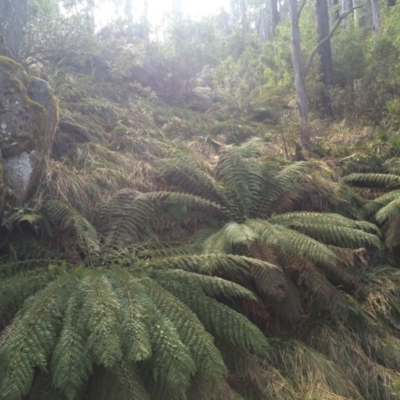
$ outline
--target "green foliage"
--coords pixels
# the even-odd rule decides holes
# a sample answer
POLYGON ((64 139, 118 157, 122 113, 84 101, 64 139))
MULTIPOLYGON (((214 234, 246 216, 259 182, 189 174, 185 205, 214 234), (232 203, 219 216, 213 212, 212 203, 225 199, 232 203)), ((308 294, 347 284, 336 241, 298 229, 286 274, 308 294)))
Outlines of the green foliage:
MULTIPOLYGON (((28 393, 33 383, 38 369, 50 375, 53 388, 68 398, 75 398, 85 386, 92 396, 99 390, 89 382, 99 379, 103 371, 108 371, 121 385, 120 391, 129 398, 134 387, 150 398, 184 399, 195 375, 206 381, 221 384, 226 378, 227 370, 220 352, 213 342, 213 336, 218 337, 230 348, 230 352, 243 351, 265 355, 267 347, 266 339, 258 329, 242 316, 216 300, 222 296, 233 299, 238 297, 257 302, 253 294, 239 285, 217 278, 207 277, 185 270, 186 262, 172 259, 167 264, 161 259, 149 259, 144 263, 127 258, 122 262, 130 264, 128 268, 114 266, 112 270, 98 265, 95 269, 79 267, 63 272, 44 288, 38 291, 26 301, 13 323, 4 333, 0 350, 0 365, 1 399, 16 399, 28 393)), ((113 381, 108 380, 101 385, 107 393, 113 393, 117 389, 113 381)), ((203 269, 205 258, 194 260, 187 256, 192 268, 203 269)), ((250 262, 243 258, 242 265, 250 262)), ((22 283, 24 275, 18 277, 22 283)))

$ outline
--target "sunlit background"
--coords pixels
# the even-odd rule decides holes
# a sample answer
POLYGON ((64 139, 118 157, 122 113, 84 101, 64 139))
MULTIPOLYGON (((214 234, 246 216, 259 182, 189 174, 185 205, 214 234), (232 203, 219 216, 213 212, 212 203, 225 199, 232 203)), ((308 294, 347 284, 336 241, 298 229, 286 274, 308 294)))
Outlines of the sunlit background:
MULTIPOLYGON (((135 20, 140 20, 140 17, 145 14, 145 2, 148 6, 148 10, 147 14, 149 22, 153 25, 157 25, 166 21, 172 17, 172 11, 176 6, 174 7, 179 0, 150 0, 146 1, 137 2, 133 7, 133 15, 135 20)), ((222 10, 229 12, 229 8, 230 0, 202 0, 198 1, 180 0, 180 7, 184 18, 197 19, 209 15, 214 14, 222 10)), ((96 10, 96 26, 102 26, 115 19, 116 14, 117 12, 115 4, 110 1, 105 0, 96 10)))

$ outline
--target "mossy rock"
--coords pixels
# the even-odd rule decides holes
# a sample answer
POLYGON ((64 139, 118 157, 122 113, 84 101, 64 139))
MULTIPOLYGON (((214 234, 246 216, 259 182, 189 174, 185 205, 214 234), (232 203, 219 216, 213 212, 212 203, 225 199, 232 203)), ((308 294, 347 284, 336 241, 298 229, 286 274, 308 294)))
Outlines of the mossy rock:
POLYGON ((40 173, 45 157, 49 155, 54 138, 59 115, 58 104, 48 83, 40 79, 28 75, 21 65, 6 57, 0 56, 0 149, 2 157, 1 161, 4 180, 3 184, 10 189, 17 203, 25 202, 33 188, 35 180, 40 173))

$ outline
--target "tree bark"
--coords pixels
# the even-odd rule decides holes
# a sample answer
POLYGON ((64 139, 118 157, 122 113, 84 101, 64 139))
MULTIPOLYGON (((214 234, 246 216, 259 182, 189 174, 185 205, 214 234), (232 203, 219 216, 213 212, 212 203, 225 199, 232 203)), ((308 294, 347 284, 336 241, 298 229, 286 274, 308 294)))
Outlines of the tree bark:
POLYGON ((375 34, 378 34, 380 29, 379 13, 379 9, 378 0, 371 0, 371 5, 373 24, 373 29, 375 34))
POLYGON ((271 8, 272 26, 272 33, 275 38, 276 28, 276 27, 280 21, 280 14, 278 8, 278 0, 271 0, 271 8))
MULTIPOLYGON (((322 83, 324 87, 320 96, 320 109, 325 115, 332 116, 331 100, 329 94, 329 88, 332 86, 333 82, 332 56, 330 39, 327 39, 320 47, 318 51, 320 58, 320 70, 322 83)), ((316 0, 317 31, 318 44, 329 35, 330 30, 328 5, 327 0, 316 0)))
POLYGON ((297 4, 297 0, 289 0, 289 8, 291 32, 291 54, 295 77, 295 84, 297 99, 299 117, 300 127, 300 137, 302 145, 307 149, 310 147, 310 139, 309 132, 307 128, 308 116, 308 99, 306 89, 303 65, 301 53, 301 48, 299 22, 299 16, 297 4))

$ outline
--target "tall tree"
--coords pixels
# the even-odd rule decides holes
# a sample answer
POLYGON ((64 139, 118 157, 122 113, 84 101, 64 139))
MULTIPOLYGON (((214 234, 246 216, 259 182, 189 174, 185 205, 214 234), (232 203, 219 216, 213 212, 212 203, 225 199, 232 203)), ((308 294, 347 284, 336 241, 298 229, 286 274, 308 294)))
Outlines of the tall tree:
POLYGON ((308 99, 306 90, 305 77, 301 52, 301 47, 299 21, 300 12, 298 11, 297 0, 289 0, 289 8, 291 32, 291 55, 295 78, 295 84, 300 124, 300 137, 303 147, 309 148, 310 144, 310 138, 308 129, 306 127, 308 120, 308 99))
POLYGON ((11 52, 13 57, 18 60, 21 60, 24 50, 24 37, 28 19, 28 0, 0 0, 0 31, 11 52))
POLYGON ((272 27, 272 32, 275 37, 275 33, 276 27, 280 21, 280 13, 278 9, 278 0, 271 0, 271 9, 272 27))
POLYGON ((379 33, 380 27, 379 13, 379 9, 378 0, 371 0, 372 19, 373 25, 373 30, 375 34, 379 33))
POLYGON ((318 43, 325 41, 323 43, 319 48, 318 52, 320 56, 320 66, 321 80, 324 87, 320 96, 320 108, 323 113, 327 115, 332 115, 331 101, 328 90, 332 86, 333 82, 332 57, 331 44, 330 39, 323 41, 329 35, 330 30, 328 4, 326 0, 316 0, 317 33, 318 43))

